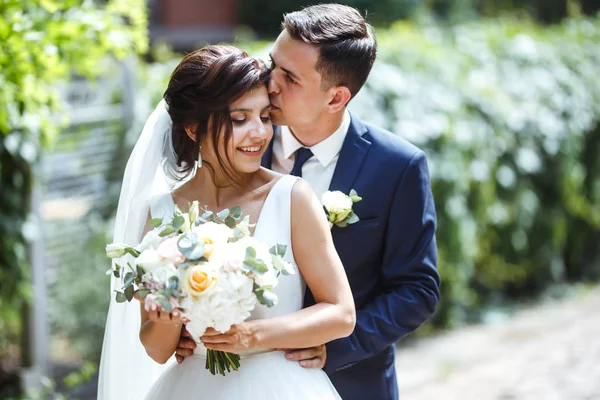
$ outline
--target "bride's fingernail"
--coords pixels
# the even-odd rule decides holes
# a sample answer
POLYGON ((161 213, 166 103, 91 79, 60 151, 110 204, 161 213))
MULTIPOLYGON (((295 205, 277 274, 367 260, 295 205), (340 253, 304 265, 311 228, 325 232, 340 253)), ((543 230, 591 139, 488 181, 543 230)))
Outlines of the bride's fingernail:
POLYGON ((291 360, 293 360, 294 356, 291 354, 287 354, 285 355, 286 359, 291 360))

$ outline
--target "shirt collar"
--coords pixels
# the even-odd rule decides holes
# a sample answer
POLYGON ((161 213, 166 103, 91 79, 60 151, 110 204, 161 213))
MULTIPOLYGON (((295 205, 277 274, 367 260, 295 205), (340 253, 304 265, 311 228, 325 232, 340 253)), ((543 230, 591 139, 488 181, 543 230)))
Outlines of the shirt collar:
MULTIPOLYGON (((323 167, 328 166, 340 152, 350 125, 351 120, 349 112, 345 109, 342 122, 335 132, 324 140, 311 147, 310 148, 313 153, 315 158, 321 163, 323 167)), ((283 154, 286 159, 289 159, 299 148, 304 147, 293 135, 287 126, 281 126, 281 135, 283 154)))

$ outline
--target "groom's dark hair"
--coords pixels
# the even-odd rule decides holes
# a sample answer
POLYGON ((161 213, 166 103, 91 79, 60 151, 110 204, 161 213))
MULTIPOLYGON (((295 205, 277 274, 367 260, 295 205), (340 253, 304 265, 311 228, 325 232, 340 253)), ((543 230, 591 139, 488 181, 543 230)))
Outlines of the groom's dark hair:
POLYGON ((304 8, 303 10, 286 14, 282 23, 282 28, 293 38, 315 46, 319 49, 320 54, 315 67, 316 71, 320 73, 322 80, 322 88, 326 90, 334 86, 346 86, 350 91, 353 98, 366 81, 376 57, 377 45, 372 26, 366 22, 357 9, 348 6, 337 4, 321 4, 304 8))

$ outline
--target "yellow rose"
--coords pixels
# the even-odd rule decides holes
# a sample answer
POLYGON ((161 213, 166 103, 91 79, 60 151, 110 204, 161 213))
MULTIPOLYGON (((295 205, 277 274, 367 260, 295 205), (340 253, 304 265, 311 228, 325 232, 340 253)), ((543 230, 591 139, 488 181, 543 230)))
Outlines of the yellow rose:
POLYGON ((210 261, 213 254, 216 248, 214 240, 208 237, 201 237, 197 240, 204 243, 204 257, 208 259, 210 261))
POLYGON ((189 267, 186 276, 184 283, 188 293, 193 296, 199 296, 215 284, 216 278, 212 276, 211 271, 203 265, 200 264, 189 267))

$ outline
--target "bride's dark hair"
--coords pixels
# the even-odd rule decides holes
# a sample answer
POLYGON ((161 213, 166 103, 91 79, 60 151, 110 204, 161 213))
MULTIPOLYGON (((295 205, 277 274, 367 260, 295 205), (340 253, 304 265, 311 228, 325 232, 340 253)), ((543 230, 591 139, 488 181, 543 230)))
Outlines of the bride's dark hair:
MULTIPOLYGON (((226 153, 227 163, 221 157, 218 146, 220 142, 229 143, 232 135, 232 124, 229 113, 229 106, 249 91, 261 85, 265 85, 268 78, 268 68, 260 61, 251 57, 245 52, 233 46, 217 45, 210 45, 186 55, 173 72, 164 96, 172 122, 172 143, 177 160, 176 175, 182 177, 191 173, 198 156, 199 145, 207 135, 211 135, 215 153, 220 166, 230 180, 234 180, 235 172, 226 153), (186 133, 185 127, 195 127, 196 143, 186 133)), ((206 163, 213 172, 215 168, 206 163)))

